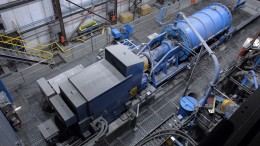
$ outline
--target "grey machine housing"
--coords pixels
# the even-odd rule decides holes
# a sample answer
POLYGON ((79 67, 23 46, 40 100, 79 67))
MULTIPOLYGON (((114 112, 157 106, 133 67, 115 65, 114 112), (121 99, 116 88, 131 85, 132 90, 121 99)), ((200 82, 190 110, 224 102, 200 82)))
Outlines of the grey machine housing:
POLYGON ((51 95, 51 97, 47 97, 47 99, 54 110, 60 122, 62 122, 66 127, 77 126, 77 131, 83 134, 89 130, 91 122, 100 117, 104 118, 108 124, 120 117, 131 106, 130 97, 130 90, 141 84, 143 72, 144 64, 142 60, 128 49, 128 47, 121 44, 117 45, 113 45, 105 48, 105 58, 83 69, 72 75, 68 76, 66 80, 59 82, 58 87, 59 85, 60 94, 49 94, 44 92, 47 85, 53 89, 54 89, 50 83, 44 79, 37 80, 39 86, 44 94, 42 95, 51 95))

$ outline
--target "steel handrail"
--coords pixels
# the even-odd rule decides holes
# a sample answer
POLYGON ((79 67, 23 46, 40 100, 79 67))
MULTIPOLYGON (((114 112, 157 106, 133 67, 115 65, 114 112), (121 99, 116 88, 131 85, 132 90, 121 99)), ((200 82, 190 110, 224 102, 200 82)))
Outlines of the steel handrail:
POLYGON ((49 44, 39 44, 34 42, 26 41, 28 40, 19 39, 18 37, 16 38, 11 37, 1 34, 0 33, 0 37, 1 37, 4 42, 2 43, 6 42, 3 40, 3 38, 6 38, 12 40, 12 41, 15 40, 29 44, 35 45, 41 47, 48 47, 52 48, 54 44, 55 45, 56 45, 58 50, 64 53, 65 52, 72 50, 70 49, 72 48, 67 49, 63 49, 57 42, 53 42, 49 44))
POLYGON ((13 52, 17 54, 23 54, 35 57, 38 57, 48 61, 49 60, 51 60, 53 64, 55 61, 53 60, 53 56, 52 53, 50 57, 47 57, 36 54, 27 52, 25 52, 17 50, 10 49, 6 48, 0 47, 0 50, 4 50, 13 52))
POLYGON ((16 44, 10 43, 8 43, 4 41, 0 41, 0 42, 5 44, 12 45, 14 47, 18 47, 16 46, 30 50, 36 51, 36 53, 31 53, 26 52, 26 53, 22 51, 17 50, 15 49, 16 50, 1 47, 1 49, 2 49, 14 52, 25 54, 33 56, 37 56, 41 58, 47 59, 51 59, 53 58, 53 54, 50 52, 35 48, 33 48, 26 46, 16 44), (35 54, 38 53, 42 54, 41 55, 35 54), (47 54, 47 56, 42 55, 43 54, 47 54))

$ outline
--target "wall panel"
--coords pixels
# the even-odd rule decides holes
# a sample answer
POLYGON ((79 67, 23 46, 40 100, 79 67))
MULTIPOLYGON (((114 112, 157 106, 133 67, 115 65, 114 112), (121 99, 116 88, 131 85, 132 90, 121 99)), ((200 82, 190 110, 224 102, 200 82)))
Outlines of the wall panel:
MULTIPOLYGON (((28 5, 12 9, 8 11, 1 13, 1 16, 7 28, 6 32, 10 32, 14 29, 12 23, 12 22, 21 28, 22 31, 26 30, 39 25, 47 22, 51 20, 54 16, 54 12, 52 4, 52 0, 42 0, 28 5)), ((46 44, 50 42, 50 35, 48 31, 42 32, 44 30, 48 29, 48 25, 39 29, 30 32, 23 35, 23 38, 26 38, 26 40, 35 42, 37 43, 46 44), (38 35, 30 36, 34 34, 38 35)), ((83 17, 77 18, 83 15, 86 15, 87 11, 67 18, 64 20, 65 30, 68 38, 72 33, 77 27, 83 17)), ((64 0, 60 0, 63 15, 66 15, 72 12, 83 10, 71 4, 64 0)), ((103 2, 107 0, 71 0, 74 2, 85 7, 87 6, 91 6, 91 3, 103 2)), ((124 1, 118 4, 118 16, 122 12, 128 11, 128 0, 118 0, 119 2, 124 1)), ((99 6, 94 9, 95 12, 104 17, 106 17, 106 7, 104 4, 103 6, 99 6)), ((93 19, 99 21, 104 22, 106 21, 101 18, 92 14, 83 22, 85 23, 93 19)), ((8 0, 0 0, 2 4, 8 0)), ((153 1, 155 0, 144 0, 144 2, 153 1)))

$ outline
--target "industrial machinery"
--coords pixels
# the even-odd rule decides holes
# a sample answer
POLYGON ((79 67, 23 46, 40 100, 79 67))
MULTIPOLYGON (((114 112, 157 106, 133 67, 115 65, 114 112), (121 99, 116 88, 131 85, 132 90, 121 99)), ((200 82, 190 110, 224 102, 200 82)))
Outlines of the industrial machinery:
POLYGON ((120 31, 118 28, 114 28, 110 31, 112 31, 112 35, 115 41, 116 40, 121 40, 129 38, 132 34, 134 30, 134 27, 132 25, 128 24, 124 24, 121 28, 120 31))
MULTIPOLYGON (((255 62, 259 56, 259 45, 258 41, 259 37, 259 31, 254 38, 250 38, 251 41, 246 40, 241 51, 238 55, 237 60, 235 60, 231 63, 226 72, 220 75, 220 78, 216 85, 214 89, 214 93, 211 94, 205 104, 204 108, 201 109, 200 112, 196 113, 194 117, 193 125, 188 126, 188 130, 196 141, 202 141, 203 137, 212 132, 216 126, 224 120, 229 120, 232 116, 244 103, 258 88, 260 79, 259 73, 259 69, 255 67, 255 62), (190 127, 194 127, 192 131, 190 127)), ((192 109, 192 105, 197 101, 186 100, 180 102, 182 103, 186 101, 187 104, 185 108, 185 113, 187 114, 188 109, 192 109)), ((243 109, 239 110, 243 113, 243 109)), ((244 108, 247 109, 248 105, 244 108)))
POLYGON ((1 145, 5 146, 8 145, 22 145, 22 142, 17 138, 17 134, 15 132, 13 128, 10 124, 8 120, 6 118, 2 111, 0 111, 0 119, 1 125, 0 129, 1 145))
MULTIPOLYGON (((116 28, 112 28, 111 33, 113 37, 113 39, 111 43, 112 44, 121 44, 126 46, 132 51, 138 48, 139 48, 139 46, 133 43, 133 41, 128 38, 133 34, 134 28, 135 27, 127 23, 127 24, 122 25, 120 29, 116 28)), ((101 60, 101 59, 105 58, 105 49, 101 48, 100 50, 99 48, 99 54, 98 52, 97 60, 101 60)))
MULTIPOLYGON (((188 132, 185 133, 179 130, 166 131, 165 133, 176 133, 180 136, 170 138, 177 143, 183 142, 185 138, 180 141, 175 139, 186 136, 186 140, 192 145, 197 143, 186 133, 194 133, 194 123, 204 115, 206 104, 212 107, 210 110, 213 114, 212 108, 220 107, 219 112, 228 118, 237 107, 237 103, 232 100, 226 101, 227 95, 221 92, 215 94, 217 84, 219 77, 219 67, 217 58, 212 50, 232 36, 239 29, 231 28, 232 16, 229 10, 226 6, 219 3, 213 3, 187 18, 183 13, 178 13, 173 24, 167 25, 158 36, 142 46, 136 53, 129 50, 127 46, 120 44, 110 46, 105 48, 105 58, 85 68, 79 66, 48 80, 43 78, 37 81, 40 88, 46 98, 47 105, 55 112, 55 116, 51 119, 41 124, 39 128, 45 139, 51 144, 60 143, 72 145, 108 145, 108 143, 122 133, 122 131, 128 128, 134 128, 136 120, 139 114, 139 107, 149 103, 154 99, 153 93, 165 82, 186 69, 191 69, 199 59, 198 56, 205 56, 208 52, 214 63, 215 69, 214 78, 209 87, 204 97, 196 97, 192 94, 186 95, 180 100, 180 108, 177 114, 179 123, 191 123, 182 130, 188 132)), ((250 77, 255 75, 253 71, 249 71, 242 75, 240 82, 251 89, 257 87, 255 78, 250 77)))
MULTIPOLYGON (((37 81, 47 97, 50 104, 57 114, 57 118, 55 120, 56 125, 61 129, 71 130, 76 128, 79 135, 83 135, 86 139, 95 134, 97 139, 101 138, 105 134, 107 133, 108 128, 108 124, 122 116, 123 112, 130 108, 131 104, 130 100, 131 98, 130 91, 134 88, 141 84, 143 73, 144 64, 141 59, 130 51, 126 46, 120 44, 112 46, 106 48, 105 53, 105 59, 101 60, 94 64, 86 68, 79 71, 73 75, 69 74, 67 79, 62 81, 62 83, 59 82, 58 89, 60 94, 53 96, 55 91, 50 86, 44 79, 37 81), (46 91, 48 86, 48 91, 46 91)), ((123 122, 133 114, 129 113, 123 118, 123 122)), ((44 128, 40 131, 46 134, 46 129, 44 128)), ((44 137, 47 139, 54 134, 44 137)), ((49 139, 50 143, 54 140, 53 139, 49 139)))
POLYGON ((190 56, 197 54, 201 42, 194 32, 190 27, 187 22, 191 23, 201 36, 204 41, 209 41, 213 38, 218 40, 215 45, 223 43, 224 39, 228 37, 231 33, 230 27, 232 22, 232 17, 230 12, 227 7, 218 3, 216 3, 204 8, 200 11, 194 14, 186 20, 179 20, 179 16, 183 16, 185 14, 179 13, 174 23, 166 26, 160 35, 149 42, 141 50, 137 55, 143 55, 146 59, 150 67, 149 71, 151 76, 151 80, 152 84, 156 87, 162 83, 166 80, 175 75, 192 64, 189 60, 190 56), (159 46, 154 44, 160 44, 159 46))
POLYGON ((0 109, 3 114, 15 130, 20 130, 21 128, 21 121, 16 112, 14 107, 12 98, 8 91, 7 90, 5 86, 0 79, 0 109))
POLYGON ((100 27, 102 24, 95 21, 90 21, 80 26, 78 30, 79 35, 80 35, 91 32, 92 31, 100 27))

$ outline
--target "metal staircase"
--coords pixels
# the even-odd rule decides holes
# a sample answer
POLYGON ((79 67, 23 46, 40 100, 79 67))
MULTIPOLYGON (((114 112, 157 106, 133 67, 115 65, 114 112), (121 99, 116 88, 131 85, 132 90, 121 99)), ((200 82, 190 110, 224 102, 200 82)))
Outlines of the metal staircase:
POLYGON ((45 47, 49 45, 43 45, 30 42, 20 39, 20 37, 16 37, 16 38, 11 37, 0 34, 0 57, 7 58, 12 60, 16 60, 20 61, 37 63, 48 64, 54 64, 55 62, 53 59, 53 55, 52 53, 48 51, 42 50, 44 46, 45 47), (25 44, 27 44, 34 47, 25 46, 25 44))

